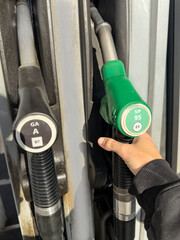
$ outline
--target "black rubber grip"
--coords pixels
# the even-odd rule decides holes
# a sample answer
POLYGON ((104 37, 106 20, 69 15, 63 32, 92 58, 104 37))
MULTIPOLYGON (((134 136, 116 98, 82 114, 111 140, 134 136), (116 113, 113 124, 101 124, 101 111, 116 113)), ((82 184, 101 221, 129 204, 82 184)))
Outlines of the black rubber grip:
MULTIPOLYGON (((114 154, 114 158, 113 165, 114 163, 113 170, 113 184, 117 187, 125 189, 128 189, 130 186, 133 178, 133 174, 132 173, 124 162, 121 157, 119 157, 115 152, 114 154)), ((116 138, 116 141, 130 143, 132 142, 132 139, 125 139, 119 140, 121 139, 116 138)))
POLYGON ((113 184, 117 187, 125 189, 128 189, 130 187, 133 177, 133 175, 124 162, 115 152, 114 154, 114 159, 113 176, 113 184))
POLYGON ((135 236, 135 217, 133 220, 125 222, 126 221, 122 221, 114 217, 114 240, 134 240, 135 236))
POLYGON ((46 151, 41 153, 37 153, 29 154, 29 164, 31 179, 31 187, 32 191, 33 199, 34 202, 37 207, 46 208, 50 207, 57 203, 60 198, 59 193, 57 180, 54 165, 53 154, 51 148, 46 151))
POLYGON ((19 104, 18 112, 14 125, 14 129, 17 123, 26 115, 36 113, 38 112, 43 113, 47 115, 53 119, 52 114, 50 108, 48 104, 48 100, 47 96, 43 79, 40 68, 39 68, 35 66, 29 66, 27 67, 19 68, 19 86, 18 90, 20 103, 19 104))

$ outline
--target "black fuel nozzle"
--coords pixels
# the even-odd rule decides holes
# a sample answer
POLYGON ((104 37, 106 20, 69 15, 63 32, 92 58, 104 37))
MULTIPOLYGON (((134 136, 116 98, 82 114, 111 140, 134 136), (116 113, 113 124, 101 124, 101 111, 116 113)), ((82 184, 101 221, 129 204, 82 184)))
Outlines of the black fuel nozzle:
POLYGON ((23 149, 28 152, 37 153, 45 151, 51 147, 55 141, 57 137, 57 125, 52 115, 48 102, 44 84, 40 68, 37 66, 23 66, 19 68, 19 90, 18 88, 20 102, 17 117, 16 117, 13 129, 15 138, 19 146, 23 149))
POLYGON ((20 66, 18 70, 19 78, 19 86, 18 90, 19 98, 19 106, 17 116, 14 123, 13 128, 14 132, 14 136, 19 146, 26 151, 33 153, 37 153, 45 151, 51 147, 55 141, 57 136, 57 125, 51 112, 49 105, 44 83, 36 51, 35 45, 30 11, 28 3, 26 0, 17 0, 17 31, 19 51, 20 62, 20 66))
POLYGON ((30 12, 27 0, 19 0, 17 3, 17 24, 18 40, 20 61, 21 65, 18 70, 19 74, 19 86, 18 90, 19 96, 19 106, 17 115, 13 127, 15 139, 19 146, 26 152, 27 160, 27 164, 30 182, 36 222, 40 237, 44 240, 60 240, 64 239, 63 233, 64 231, 64 226, 62 208, 54 162, 52 147, 57 137, 58 131, 57 124, 50 109, 43 79, 39 65, 35 46, 30 12))
POLYGON ((29 171, 32 195, 32 199, 34 204, 35 216, 40 235, 43 240, 59 240, 63 239, 63 235, 64 227, 62 215, 62 209, 54 163, 53 152, 51 148, 55 141, 57 136, 57 125, 53 117, 49 107, 44 84, 40 68, 37 66, 24 66, 19 68, 19 98, 20 100, 18 112, 14 125, 14 136, 19 146, 27 152, 28 166, 29 171))

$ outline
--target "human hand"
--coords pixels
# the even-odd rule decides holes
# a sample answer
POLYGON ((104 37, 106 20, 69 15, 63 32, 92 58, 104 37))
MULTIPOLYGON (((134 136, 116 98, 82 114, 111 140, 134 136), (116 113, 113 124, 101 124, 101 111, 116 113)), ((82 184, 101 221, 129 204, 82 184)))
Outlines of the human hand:
POLYGON ((132 144, 129 144, 121 143, 110 138, 102 137, 98 139, 98 142, 99 146, 108 151, 112 151, 118 154, 124 161, 132 173, 135 175, 148 163, 153 160, 158 159, 162 159, 162 157, 156 147, 152 140, 152 138, 146 133, 144 133, 144 134, 138 137, 133 140, 132 144))

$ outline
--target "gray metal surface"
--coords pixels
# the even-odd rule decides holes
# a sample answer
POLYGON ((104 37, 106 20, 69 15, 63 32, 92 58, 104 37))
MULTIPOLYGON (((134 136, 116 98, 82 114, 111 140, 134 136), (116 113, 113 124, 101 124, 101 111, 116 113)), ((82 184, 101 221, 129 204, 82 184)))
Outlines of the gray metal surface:
MULTIPOLYGON (((169 5, 169 0, 162 0, 158 1, 133 1, 131 7, 131 20, 129 55, 129 76, 138 92, 149 105, 152 111, 152 123, 149 132, 156 144, 156 145, 160 151, 161 141, 165 141, 165 139, 161 139, 162 131, 164 100, 164 91, 166 71, 167 36, 168 27, 169 5)), ((147 239, 143 224, 137 221, 136 222, 136 239, 147 239)))
POLYGON ((115 210, 115 214, 116 218, 122 221, 130 221, 135 218, 136 214, 135 213, 136 201, 134 198, 132 201, 126 202, 120 201, 116 199, 113 198, 113 205, 115 210))
POLYGON ((34 65, 39 65, 38 63, 36 51, 35 46, 34 38, 31 20, 30 11, 29 7, 27 2, 23 1, 18 1, 16 9, 17 11, 17 26, 18 40, 18 44, 21 66, 34 65))
POLYGON ((18 95, 17 91, 18 85, 18 57, 17 50, 16 21, 16 17, 15 0, 9 1, 0 0, 0 49, 1 59, 3 66, 3 70, 6 87, 7 91, 7 95, 9 98, 10 104, 14 107, 16 107, 18 102, 18 95))
POLYGON ((65 1, 67 0, 60 1, 56 0, 51 2, 52 21, 54 40, 58 85, 60 100, 62 124, 63 128, 62 129, 66 162, 68 181, 68 193, 63 198, 64 209, 66 222, 68 240, 72 239, 75 240, 86 240, 94 239, 92 207, 90 189, 88 177, 87 157, 86 132, 84 108, 83 84, 81 58, 80 36, 78 8, 78 2, 71 0, 65 1))
POLYGON ((151 13, 150 18, 151 20, 150 24, 151 24, 149 39, 150 37, 149 60, 149 71, 148 94, 148 103, 152 110, 153 115, 152 119, 152 123, 150 133, 158 148, 160 151, 161 142, 165 141, 165 139, 162 139, 163 117, 164 103, 165 105, 164 99, 166 76, 166 66, 167 44, 168 25, 169 9, 169 0, 164 1, 151 1, 151 13))
POLYGON ((107 23, 105 22, 97 26, 96 27, 96 33, 98 37, 100 44, 101 49, 104 63, 108 62, 109 61, 117 60, 118 59, 116 51, 114 44, 113 37, 112 39, 111 26, 107 23))
POLYGON ((56 204, 50 207, 46 208, 42 208, 38 207, 35 205, 35 209, 36 213, 37 213, 41 216, 49 216, 55 213, 61 208, 61 204, 60 199, 56 204))

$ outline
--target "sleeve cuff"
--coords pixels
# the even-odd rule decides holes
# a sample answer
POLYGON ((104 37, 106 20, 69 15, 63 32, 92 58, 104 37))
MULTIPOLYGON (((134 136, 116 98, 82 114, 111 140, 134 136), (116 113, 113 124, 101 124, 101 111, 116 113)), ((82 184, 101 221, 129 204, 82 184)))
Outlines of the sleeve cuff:
POLYGON ((167 161, 166 161, 162 159, 158 159, 150 162, 143 167, 134 178, 132 183, 129 189, 129 193, 136 196, 142 193, 146 190, 152 187, 160 186, 165 185, 172 182, 179 180, 178 176, 175 173, 170 167, 167 161))

